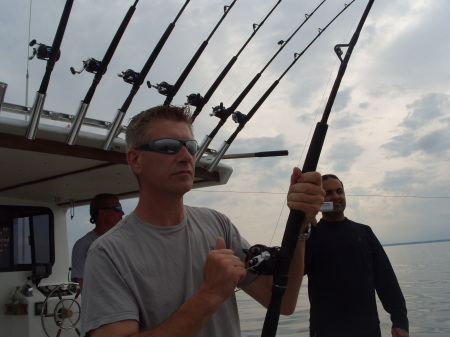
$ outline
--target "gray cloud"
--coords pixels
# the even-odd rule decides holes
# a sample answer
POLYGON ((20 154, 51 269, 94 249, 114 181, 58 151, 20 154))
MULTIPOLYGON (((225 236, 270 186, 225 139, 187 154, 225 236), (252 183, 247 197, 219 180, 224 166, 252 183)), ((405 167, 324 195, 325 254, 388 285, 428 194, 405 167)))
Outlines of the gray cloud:
POLYGON ((406 106, 410 110, 399 126, 407 129, 403 134, 392 137, 390 141, 380 147, 390 151, 395 155, 406 157, 419 152, 431 155, 441 155, 447 152, 450 147, 450 134, 448 131, 448 124, 450 119, 447 117, 439 118, 446 115, 450 109, 450 95, 435 93, 430 93, 423 96, 412 103, 406 106), (431 129, 431 124, 436 121, 440 123, 440 127, 431 129))
POLYGON ((333 122, 333 127, 337 129, 341 129, 348 128, 355 125, 361 124, 363 121, 359 116, 359 115, 352 113, 348 112, 344 112, 342 113, 336 114, 336 118, 333 122))
POLYGON ((333 105, 333 110, 338 112, 346 108, 351 99, 351 95, 352 91, 349 87, 344 89, 340 90, 338 94, 337 93, 336 98, 333 105))
POLYGON ((360 155, 364 152, 364 148, 360 146, 349 140, 345 140, 338 143, 333 144, 329 151, 328 160, 333 163, 333 170, 337 172, 344 171, 348 171, 355 162, 360 155))
POLYGON ((390 142, 382 145, 381 148, 384 148, 394 153, 394 155, 399 155, 403 157, 406 157, 410 155, 416 150, 414 145, 416 141, 416 137, 412 132, 407 132, 401 135, 392 137, 390 142))
MULTIPOLYGON (((243 159, 227 160, 226 163, 234 167, 233 179, 239 179, 243 174, 247 176, 245 183, 251 185, 250 190, 262 190, 276 188, 280 186, 287 186, 288 178, 290 174, 292 167, 286 164, 287 157, 284 156, 280 157, 247 158, 243 159), (250 177, 248 177, 249 170, 255 173, 250 177)), ((284 134, 273 137, 261 137, 245 139, 237 139, 229 153, 249 153, 265 151, 286 150, 288 148, 284 134)))
POLYGON ((417 150, 429 154, 437 155, 441 155, 449 151, 450 147, 450 134, 449 130, 442 129, 427 134, 419 139, 418 138, 417 145, 417 150))
POLYGON ((450 147, 450 133, 445 129, 442 129, 434 131, 428 133, 423 136, 418 136, 411 132, 407 132, 401 135, 393 137, 389 143, 382 145, 382 147, 391 151, 395 155, 406 157, 419 152, 430 155, 441 155, 449 151, 450 147))
POLYGON ((414 190, 413 187, 420 183, 421 178, 417 170, 411 169, 401 169, 403 170, 387 171, 384 177, 376 187, 382 191, 386 194, 393 193, 409 191, 414 190))
POLYGON ((400 125, 412 130, 423 127, 439 117, 443 116, 447 112, 450 110, 450 98, 448 95, 436 93, 431 93, 425 95, 407 106, 409 112, 408 114, 400 125))

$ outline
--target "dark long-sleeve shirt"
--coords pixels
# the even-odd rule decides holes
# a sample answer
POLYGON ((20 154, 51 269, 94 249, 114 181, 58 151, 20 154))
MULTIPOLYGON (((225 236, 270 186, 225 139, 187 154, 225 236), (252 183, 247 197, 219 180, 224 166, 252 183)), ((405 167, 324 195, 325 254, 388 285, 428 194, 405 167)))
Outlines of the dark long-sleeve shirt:
POLYGON ((393 327, 401 328, 408 331, 407 309, 403 295, 390 262, 382 246, 369 226, 357 223, 346 218, 339 222, 329 222, 322 220, 312 230, 311 235, 306 244, 305 271, 308 276, 308 291, 310 302, 310 329, 316 331, 318 336, 358 336, 370 333, 378 328, 379 324, 375 293, 379 296, 384 308, 391 316, 393 327))

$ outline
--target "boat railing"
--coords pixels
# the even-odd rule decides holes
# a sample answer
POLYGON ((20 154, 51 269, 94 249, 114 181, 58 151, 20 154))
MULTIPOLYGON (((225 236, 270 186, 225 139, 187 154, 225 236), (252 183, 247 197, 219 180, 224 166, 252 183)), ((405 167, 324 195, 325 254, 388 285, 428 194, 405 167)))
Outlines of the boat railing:
MULTIPOLYGON (((59 122, 63 122, 67 123, 72 124, 75 118, 74 115, 43 109, 42 112, 41 117, 45 119, 59 122)), ((25 106, 4 102, 1 106, 2 111, 10 113, 17 114, 22 116, 26 119, 30 117, 30 108, 25 106)), ((83 125, 97 128, 107 130, 111 127, 111 122, 85 117, 83 120, 83 125)), ((120 126, 119 129, 118 134, 124 133, 126 129, 126 126, 120 126)))

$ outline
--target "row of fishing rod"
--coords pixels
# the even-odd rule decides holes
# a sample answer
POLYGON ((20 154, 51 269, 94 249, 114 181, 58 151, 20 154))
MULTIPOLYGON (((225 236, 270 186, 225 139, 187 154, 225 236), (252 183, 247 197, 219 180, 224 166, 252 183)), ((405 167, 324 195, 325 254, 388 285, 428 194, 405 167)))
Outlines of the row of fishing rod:
MULTIPOLYGON (((317 34, 302 52, 296 53, 292 62, 281 75, 269 88, 250 111, 247 115, 239 112, 237 108, 261 77, 263 73, 289 42, 327 0, 322 0, 310 13, 306 14, 292 34, 287 39, 278 41, 279 48, 271 58, 249 83, 230 107, 226 108, 221 104, 213 108, 211 115, 218 117, 220 121, 210 134, 206 135, 200 146, 197 156, 197 164, 207 150, 212 140, 230 116, 238 125, 237 129, 215 154, 214 159, 207 168, 210 172, 214 170, 237 135, 244 127, 275 88, 284 76, 307 50, 324 32, 355 0, 346 5, 325 27, 319 28, 317 34)), ((102 79, 125 31, 136 9, 139 0, 135 0, 128 10, 101 61, 91 58, 84 61, 81 70, 70 69, 73 74, 78 74, 85 70, 94 74, 93 81, 85 96, 81 101, 75 115, 66 143, 70 145, 74 145, 97 87, 102 79)), ((37 44, 36 40, 30 41, 30 46, 38 45, 34 50, 31 59, 35 56, 39 59, 47 61, 47 67, 32 107, 30 122, 26 132, 26 138, 35 139, 52 71, 60 56, 60 48, 74 0, 67 0, 60 21, 52 46, 37 44)), ((189 4, 190 0, 186 0, 174 19, 168 26, 149 56, 142 69, 138 72, 131 69, 122 72, 119 76, 132 87, 122 106, 117 111, 101 148, 107 151, 120 132, 123 119, 135 96, 139 90, 163 47, 174 29, 177 22, 189 4)), ((169 105, 192 70, 213 36, 238 0, 233 0, 230 4, 223 7, 223 12, 207 38, 203 41, 174 84, 163 82, 154 85, 147 81, 147 87, 156 88, 159 93, 166 96, 163 105, 169 105)), ((236 62, 239 56, 282 1, 278 0, 266 15, 261 22, 252 24, 252 33, 245 42, 224 68, 204 95, 197 93, 187 95, 187 103, 195 108, 192 115, 192 122, 197 117, 236 62)))
MULTIPOLYGON (((213 109, 213 114, 220 119, 218 124, 210 134, 205 137, 196 156, 198 162, 213 138, 224 123, 231 116, 234 121, 238 123, 236 130, 218 151, 212 163, 206 168, 212 172, 238 134, 261 106, 286 74, 306 51, 324 32, 355 0, 346 5, 325 27, 320 28, 315 38, 305 47, 303 51, 294 55, 294 59, 276 81, 271 85, 246 115, 235 110, 250 91, 273 60, 293 37, 326 0, 324 0, 310 13, 305 15, 305 19, 287 40, 279 42, 280 48, 260 71, 250 82, 230 107, 226 108, 221 104, 213 109)), ((297 243, 300 226, 306 216, 302 211, 291 210, 287 222, 274 270, 270 273, 273 277, 271 299, 266 314, 261 335, 263 337, 275 337, 279 320, 281 303, 288 282, 290 265, 297 243)), ((359 37, 364 24, 375 0, 369 0, 349 43, 335 45, 334 50, 341 63, 321 120, 317 124, 302 168, 302 172, 311 172, 316 170, 328 128, 327 122, 338 91, 349 61, 359 37), (345 55, 342 48, 346 48, 345 55)), ((118 112, 102 149, 107 150, 113 138, 117 136, 118 130, 116 123, 120 124, 133 98, 144 81, 152 65, 189 1, 186 1, 173 22, 168 27, 150 56, 140 73, 129 70, 122 74, 124 80, 133 85, 129 95, 118 112)), ((67 143, 73 145, 85 114, 97 86, 106 70, 121 37, 136 8, 138 0, 130 8, 105 55, 101 62, 96 61, 93 65, 95 75, 93 82, 79 108, 74 125, 67 139, 67 143)), ((59 55, 59 49, 73 1, 67 0, 53 44, 49 51, 46 71, 32 109, 32 119, 39 119, 52 69, 59 55)), ((166 96, 164 104, 169 105, 217 29, 237 1, 235 0, 229 5, 224 7, 223 15, 208 37, 201 45, 174 85, 163 82, 153 86, 148 82, 149 87, 155 87, 162 94, 166 96)), ((194 106, 193 121, 196 118, 233 65, 242 51, 280 2, 279 0, 261 23, 253 25, 253 33, 239 51, 230 61, 205 95, 194 94, 188 95, 188 104, 194 106)), ((35 136, 36 129, 31 128, 31 122, 26 136, 31 139, 35 136)), ((89 62, 85 62, 85 69, 89 71, 91 66, 89 62)), ((73 73, 77 72, 72 68, 73 73)))

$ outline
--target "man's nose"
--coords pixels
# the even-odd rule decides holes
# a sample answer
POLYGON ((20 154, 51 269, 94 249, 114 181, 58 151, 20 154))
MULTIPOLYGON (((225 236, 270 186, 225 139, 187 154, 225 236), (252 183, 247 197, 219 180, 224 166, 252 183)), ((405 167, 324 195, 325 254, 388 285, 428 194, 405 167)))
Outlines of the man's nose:
POLYGON ((178 151, 184 156, 182 157, 188 157, 189 159, 193 158, 193 156, 188 150, 185 144, 184 144, 180 147, 182 148, 178 151))
POLYGON ((336 192, 332 192, 331 196, 329 196, 333 199, 334 199, 338 198, 338 194, 336 192))

